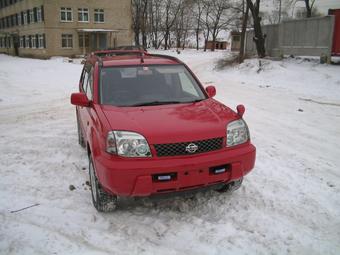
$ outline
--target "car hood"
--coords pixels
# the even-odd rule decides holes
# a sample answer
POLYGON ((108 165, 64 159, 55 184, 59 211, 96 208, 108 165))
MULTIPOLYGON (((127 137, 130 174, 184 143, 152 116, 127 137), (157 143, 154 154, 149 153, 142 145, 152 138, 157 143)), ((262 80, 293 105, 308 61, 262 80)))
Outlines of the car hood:
POLYGON ((213 99, 208 99, 203 101, 194 103, 151 106, 139 107, 118 107, 103 105, 101 108, 105 115, 110 125, 112 130, 121 130, 137 132, 141 134, 147 139, 150 144, 172 143, 201 140, 218 137, 224 137, 226 133, 226 124, 232 120, 239 118, 236 113, 227 107, 213 99))

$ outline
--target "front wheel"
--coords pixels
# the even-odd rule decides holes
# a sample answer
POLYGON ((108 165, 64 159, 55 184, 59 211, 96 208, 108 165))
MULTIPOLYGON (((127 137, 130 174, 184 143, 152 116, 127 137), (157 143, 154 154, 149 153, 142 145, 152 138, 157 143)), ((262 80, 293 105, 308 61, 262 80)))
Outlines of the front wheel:
POLYGON ((91 155, 89 155, 89 172, 91 188, 92 198, 93 204, 96 209, 100 212, 111 212, 115 210, 117 206, 117 196, 114 196, 109 194, 103 190, 98 180, 91 155))

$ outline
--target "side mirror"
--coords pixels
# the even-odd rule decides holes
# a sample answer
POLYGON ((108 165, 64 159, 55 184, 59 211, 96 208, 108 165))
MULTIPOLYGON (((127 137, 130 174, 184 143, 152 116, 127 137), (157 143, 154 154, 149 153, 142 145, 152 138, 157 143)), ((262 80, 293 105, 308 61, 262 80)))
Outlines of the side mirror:
POLYGON ((242 119, 243 114, 244 116, 245 110, 245 109, 244 105, 241 104, 237 106, 237 113, 242 119))
POLYGON ((210 98, 214 97, 216 94, 216 88, 213 86, 207 86, 209 87, 205 87, 207 88, 205 89, 207 93, 210 98))
POLYGON ((78 106, 86 107, 90 106, 90 102, 87 97, 85 93, 73 93, 71 96, 71 104, 78 106))

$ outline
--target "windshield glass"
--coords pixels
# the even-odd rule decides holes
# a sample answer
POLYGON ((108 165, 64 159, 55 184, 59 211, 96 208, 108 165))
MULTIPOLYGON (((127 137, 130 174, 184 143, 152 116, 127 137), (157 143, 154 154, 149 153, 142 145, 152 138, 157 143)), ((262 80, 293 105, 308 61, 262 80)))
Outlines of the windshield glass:
POLYGON ((101 70, 100 83, 100 100, 102 104, 118 106, 134 106, 182 103, 196 102, 207 98, 200 87, 192 76, 183 65, 152 65, 154 66, 122 67, 106 67, 101 70))

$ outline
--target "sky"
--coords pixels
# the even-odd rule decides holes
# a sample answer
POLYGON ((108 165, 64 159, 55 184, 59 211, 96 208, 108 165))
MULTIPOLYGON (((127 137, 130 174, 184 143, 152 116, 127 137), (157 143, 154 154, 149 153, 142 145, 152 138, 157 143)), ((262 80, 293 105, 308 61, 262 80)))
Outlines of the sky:
POLYGON ((328 13, 328 9, 340 9, 340 0, 317 0, 315 1, 315 5, 318 9, 318 10, 324 14, 326 14, 328 13))
MULTIPOLYGON (((315 0, 315 5, 320 13, 325 15, 328 13, 328 9, 340 9, 340 0, 315 0)), ((261 3, 261 11, 263 11, 278 10, 279 6, 279 0, 262 0, 261 3)), ((301 8, 305 8, 305 3, 303 0, 297 1, 294 7, 292 7, 288 10, 289 15, 290 14, 292 13, 292 9, 294 8, 294 10, 295 11, 301 8)), ((282 0, 283 9, 285 4, 286 3, 293 1, 294 0, 282 0)))

